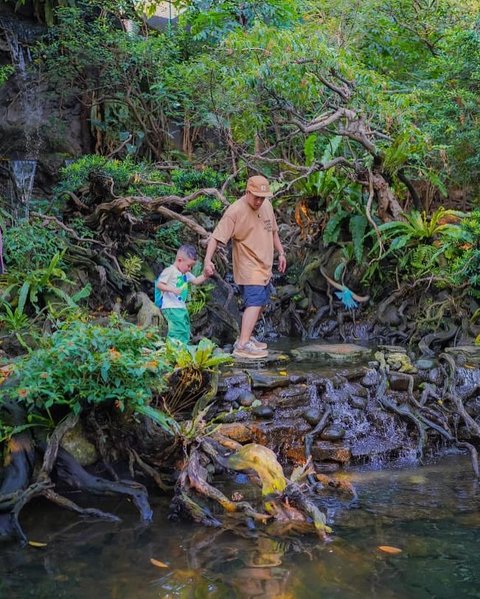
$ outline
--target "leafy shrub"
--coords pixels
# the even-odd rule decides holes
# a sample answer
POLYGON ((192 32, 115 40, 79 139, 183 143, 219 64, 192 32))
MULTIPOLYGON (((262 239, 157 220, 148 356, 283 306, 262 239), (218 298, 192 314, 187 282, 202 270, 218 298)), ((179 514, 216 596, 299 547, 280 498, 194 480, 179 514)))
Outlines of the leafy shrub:
POLYGON ((158 347, 162 342, 158 334, 118 320, 112 320, 112 326, 106 327, 90 323, 76 322, 43 340, 43 347, 31 353, 16 364, 15 369, 18 379, 17 384, 7 390, 7 394, 25 405, 29 411, 49 412, 52 408, 61 406, 77 414, 89 405, 107 404, 120 410, 130 409, 134 411, 149 404, 154 390, 160 391, 164 387, 162 376, 169 368, 167 361, 157 353, 158 347))
POLYGON ((142 254, 146 259, 156 263, 165 265, 173 262, 175 258, 176 252, 182 243, 180 236, 183 229, 183 225, 179 221, 171 222, 157 229, 153 240, 150 239, 145 242, 142 250, 142 254))
POLYGON ((120 190, 126 190, 130 182, 140 171, 144 170, 144 166, 135 164, 129 157, 123 160, 117 160, 109 159, 99 155, 85 155, 62 168, 60 171, 61 180, 54 189, 54 193, 58 196, 62 196, 65 192, 77 192, 88 185, 88 180, 89 176, 92 171, 100 171, 113 179, 116 192, 120 190))
MULTIPOLYGON (((176 430, 176 422, 163 412, 150 406, 153 397, 167 389, 167 375, 181 369, 192 369, 197 372, 215 369, 221 364, 231 360, 230 356, 214 354, 215 345, 208 340, 203 340, 198 347, 187 348, 179 344, 166 342, 155 329, 142 329, 113 316, 109 327, 91 323, 75 322, 43 339, 43 345, 20 360, 15 364, 12 379, 16 382, 10 385, 1 396, 0 401, 10 398, 24 405, 30 414, 47 415, 53 422, 59 409, 61 418, 66 410, 78 414, 90 406, 106 406, 129 414, 141 413, 154 420, 169 432, 176 430)), ((177 394, 182 390, 177 388, 177 394)))
POLYGON ((186 195, 198 189, 210 187, 219 188, 223 183, 224 179, 223 175, 209 167, 199 170, 188 170, 186 169, 176 170, 172 172, 172 181, 179 193, 186 195))
POLYGON ((470 288, 470 293, 476 297, 480 297, 480 210, 475 210, 461 220, 460 225, 456 228, 448 231, 445 239, 449 244, 446 252, 449 268, 445 270, 452 279, 453 284, 460 285, 467 283, 470 288))
POLYGON ((29 271, 47 266, 55 255, 64 251, 66 246, 64 233, 53 228, 39 220, 35 220, 31 222, 23 222, 16 226, 7 228, 4 235, 4 246, 5 260, 7 271, 17 271, 26 275, 29 271))

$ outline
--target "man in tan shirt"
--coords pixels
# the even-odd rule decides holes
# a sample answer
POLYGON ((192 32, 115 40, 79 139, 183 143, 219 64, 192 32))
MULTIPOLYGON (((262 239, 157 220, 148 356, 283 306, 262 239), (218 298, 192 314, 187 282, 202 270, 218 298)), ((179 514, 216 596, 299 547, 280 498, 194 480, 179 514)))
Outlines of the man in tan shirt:
POLYGON ((253 331, 264 306, 268 303, 270 295, 274 248, 279 253, 278 268, 282 274, 286 269, 286 258, 278 233, 278 229, 272 206, 268 199, 272 196, 268 181, 265 177, 257 175, 248 179, 245 195, 235 202, 227 209, 213 232, 208 244, 204 264, 205 276, 211 276, 215 269, 212 259, 219 243, 225 244, 232 239, 234 281, 242 290, 245 306, 242 320, 240 336, 235 345, 233 354, 237 357, 258 359, 268 356, 267 345, 256 340, 252 335, 253 331))

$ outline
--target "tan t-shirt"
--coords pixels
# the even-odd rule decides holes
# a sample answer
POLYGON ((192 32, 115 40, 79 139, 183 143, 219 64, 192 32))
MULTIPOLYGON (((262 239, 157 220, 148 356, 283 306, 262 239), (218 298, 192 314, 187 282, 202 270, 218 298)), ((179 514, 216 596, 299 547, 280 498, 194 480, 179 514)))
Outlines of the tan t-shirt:
POLYGON ((269 283, 272 273, 274 247, 273 242, 273 234, 278 228, 272 206, 266 198, 259 210, 253 210, 246 201, 246 197, 242 196, 227 209, 211 235, 218 241, 225 244, 231 239, 233 243, 233 270, 235 283, 241 285, 265 285, 269 283))

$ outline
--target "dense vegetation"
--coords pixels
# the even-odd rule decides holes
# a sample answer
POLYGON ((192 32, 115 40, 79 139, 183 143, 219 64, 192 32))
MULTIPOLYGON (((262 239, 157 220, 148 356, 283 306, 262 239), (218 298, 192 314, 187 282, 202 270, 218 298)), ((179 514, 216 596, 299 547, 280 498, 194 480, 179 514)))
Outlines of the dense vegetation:
MULTIPOLYGON (((134 428, 145 417, 185 446, 205 424, 196 419, 215 392, 215 367, 229 360, 205 342, 187 351, 163 342, 160 315, 150 300, 153 280, 161 268, 171 262, 180 243, 190 240, 201 248, 220 213, 243 189, 248 175, 261 172, 271 180, 280 227, 291 267, 279 284, 277 311, 267 315, 278 333, 318 336, 327 303, 332 307, 330 288, 364 290, 380 307, 364 311, 366 319, 404 327, 388 339, 414 343, 444 326, 473 335, 480 293, 479 128, 480 46, 477 2, 450 0, 319 0, 173 1, 181 12, 177 21, 159 32, 150 23, 158 1, 42 1, 10 3, 46 25, 46 34, 34 44, 32 70, 59 106, 81 105, 91 150, 84 156, 70 156, 48 197, 35 197, 29 222, 15 222, 5 203, 1 213, 6 269, 0 280, 0 323, 5 361, 18 360, 2 369, 5 391, 0 402, 0 439, 9 453, 12 438, 38 428, 49 432, 73 426, 80 414, 92 435, 111 426, 111 440, 101 442, 100 453, 107 463, 126 421, 134 428), (192 418, 189 433, 173 419, 187 411, 192 418), (395 298, 402 307, 386 321, 385 312, 395 298)), ((237 324, 231 314, 233 286, 221 279, 194 292, 189 302, 195 332, 220 342, 233 340, 237 324)), ((151 475, 133 442, 120 457, 137 461, 151 475)), ((0 66, 0 86, 15 74, 12 65, 0 66)), ((69 124, 57 116, 53 124, 61 134, 69 124)), ((226 274, 225 256, 219 255, 218 271, 226 274)), ((41 470, 49 484, 52 461, 41 470)))

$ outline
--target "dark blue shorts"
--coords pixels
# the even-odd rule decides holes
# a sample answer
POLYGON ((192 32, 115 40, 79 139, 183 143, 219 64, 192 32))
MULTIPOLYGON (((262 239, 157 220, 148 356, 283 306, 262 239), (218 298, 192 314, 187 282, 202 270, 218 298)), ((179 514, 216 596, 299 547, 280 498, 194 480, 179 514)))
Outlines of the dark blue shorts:
POLYGON ((274 287, 270 283, 265 286, 259 285, 241 285, 239 286, 243 296, 245 308, 252 307, 262 307, 268 304, 270 299, 271 294, 274 287))

